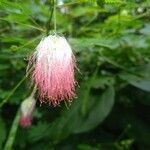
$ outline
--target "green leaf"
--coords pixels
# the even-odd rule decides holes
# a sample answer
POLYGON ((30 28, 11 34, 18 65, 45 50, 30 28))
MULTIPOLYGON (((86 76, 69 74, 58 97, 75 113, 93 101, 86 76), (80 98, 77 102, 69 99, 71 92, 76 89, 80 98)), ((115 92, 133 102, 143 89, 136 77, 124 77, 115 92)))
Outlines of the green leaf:
POLYGON ((87 111, 88 107, 87 109, 88 105, 90 96, 90 93, 94 80, 95 82, 95 78, 97 74, 98 70, 98 68, 97 68, 90 79, 88 79, 90 80, 86 82, 85 89, 83 93, 83 97, 81 109, 82 115, 85 115, 87 111))
POLYGON ((48 124, 45 122, 39 122, 36 126, 32 126, 32 127, 29 131, 29 138, 33 143, 33 141, 37 141, 43 137, 43 135, 43 133, 45 137, 46 136, 45 133, 47 133, 49 125, 50 124, 48 124))
POLYGON ((114 102, 114 89, 113 87, 109 87, 100 97, 99 99, 92 99, 90 96, 90 101, 92 102, 88 104, 90 104, 87 115, 85 116, 81 115, 81 107, 82 99, 77 99, 69 110, 65 111, 60 118, 59 118, 50 124, 49 129, 46 130, 49 132, 42 133, 46 135, 43 137, 47 136, 56 141, 58 141, 65 138, 72 133, 79 133, 86 132, 93 129, 97 126, 107 117, 111 110, 113 106, 114 102))
POLYGON ((150 78, 146 78, 137 76, 129 73, 123 73, 119 75, 120 78, 124 80, 125 80, 132 85, 145 91, 146 91, 150 92, 150 78))
POLYGON ((147 35, 150 35, 150 23, 146 24, 144 28, 140 30, 140 33, 147 35))
POLYGON ((1 65, 0 63, 0 71, 5 70, 9 68, 9 65, 4 65, 6 64, 1 65))
POLYGON ((78 146, 78 150, 98 150, 100 149, 87 144, 81 144, 79 145, 78 146))
POLYGON ((107 75, 103 76, 100 76, 96 77, 93 83, 92 87, 96 89, 102 88, 103 90, 106 86, 113 85, 115 81, 114 78, 113 78, 109 76, 105 76, 107 75))
POLYGON ((82 7, 78 7, 76 8, 71 10, 70 15, 71 13, 72 17, 80 17, 85 15, 85 13, 87 17, 88 15, 92 17, 94 16, 94 14, 105 10, 102 10, 96 7, 84 7, 80 6, 82 7))
POLYGON ((74 38, 70 38, 69 40, 71 44, 72 44, 74 48, 77 52, 83 50, 87 50, 87 48, 93 48, 95 46, 102 47, 110 49, 113 49, 117 47, 118 45, 119 44, 115 44, 117 43, 113 41, 108 39, 104 39, 98 38, 100 39, 96 38, 97 39, 93 38, 79 38, 81 39, 77 38, 79 39, 74 38))
POLYGON ((88 116, 84 118, 80 118, 80 122, 78 122, 78 126, 76 126, 75 130, 74 128, 74 133, 80 133, 88 131, 94 128, 98 125, 107 117, 111 110, 113 106, 114 102, 114 89, 113 87, 109 87, 100 97, 98 101, 98 99, 95 100, 95 104, 92 106, 90 111, 89 112, 88 116))

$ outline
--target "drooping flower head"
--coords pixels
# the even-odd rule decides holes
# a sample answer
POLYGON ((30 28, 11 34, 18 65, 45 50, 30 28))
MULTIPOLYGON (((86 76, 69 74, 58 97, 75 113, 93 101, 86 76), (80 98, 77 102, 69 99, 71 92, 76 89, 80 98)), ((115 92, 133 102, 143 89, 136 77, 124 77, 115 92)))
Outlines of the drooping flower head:
POLYGON ((74 77, 75 59, 72 50, 70 46, 64 37, 59 36, 55 35, 50 35, 50 36, 43 38, 36 48, 36 50, 33 55, 30 62, 29 63, 29 67, 33 69, 32 78, 38 91, 39 91, 40 101, 43 102, 48 102, 53 104, 54 106, 59 105, 60 102, 64 100, 72 100, 75 96, 75 88, 76 82, 74 77))
POLYGON ((34 97, 31 96, 29 97, 22 102, 21 105, 21 112, 20 123, 21 127, 26 128, 31 126, 32 122, 32 113, 34 109, 36 102, 34 98, 34 97))

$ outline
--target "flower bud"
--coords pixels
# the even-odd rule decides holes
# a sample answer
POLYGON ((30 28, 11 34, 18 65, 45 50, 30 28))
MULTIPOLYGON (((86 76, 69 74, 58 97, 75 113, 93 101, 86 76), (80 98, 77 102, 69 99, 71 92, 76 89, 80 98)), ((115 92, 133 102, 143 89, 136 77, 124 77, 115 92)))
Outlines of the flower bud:
POLYGON ((34 98, 34 97, 31 96, 29 97, 22 102, 21 105, 21 111, 20 124, 23 128, 30 127, 32 123, 32 113, 34 109, 36 102, 34 98))

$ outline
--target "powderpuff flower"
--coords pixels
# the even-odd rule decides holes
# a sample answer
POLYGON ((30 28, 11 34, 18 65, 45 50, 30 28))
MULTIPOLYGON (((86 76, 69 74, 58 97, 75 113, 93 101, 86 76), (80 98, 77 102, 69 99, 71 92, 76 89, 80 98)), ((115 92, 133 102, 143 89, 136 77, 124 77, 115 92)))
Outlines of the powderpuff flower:
POLYGON ((36 87, 39 92, 40 100, 41 103, 44 102, 52 103, 55 106, 59 105, 61 101, 66 100, 71 101, 76 96, 75 91, 76 82, 74 76, 74 70, 76 66, 75 58, 73 54, 72 50, 70 46, 65 38, 57 35, 49 35, 41 40, 36 49, 29 62, 29 66, 32 70, 32 78, 36 87))
POLYGON ((32 113, 34 109, 36 102, 34 98, 34 97, 31 96, 29 97, 22 102, 21 105, 21 113, 20 122, 20 126, 24 128, 30 127, 32 123, 32 113))

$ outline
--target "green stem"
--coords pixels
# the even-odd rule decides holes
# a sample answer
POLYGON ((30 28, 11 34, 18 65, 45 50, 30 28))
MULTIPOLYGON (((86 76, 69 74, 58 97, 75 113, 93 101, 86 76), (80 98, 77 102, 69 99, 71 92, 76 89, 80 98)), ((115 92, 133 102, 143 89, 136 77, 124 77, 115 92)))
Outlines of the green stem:
POLYGON ((53 8, 54 6, 54 11, 53 15, 54 19, 54 31, 56 35, 56 29, 57 31, 56 24, 56 0, 53 0, 53 6, 54 4, 53 8))
POLYGON ((22 83, 23 83, 27 76, 25 75, 19 82, 12 90, 9 94, 0 104, 0 108, 5 104, 14 93, 18 88, 18 86, 19 88, 22 83))
POLYGON ((42 28, 32 17, 33 16, 29 15, 29 19, 33 22, 31 23, 34 23, 37 27, 42 28))
POLYGON ((4 150, 12 150, 12 147, 16 136, 17 130, 19 124, 20 114, 20 108, 19 108, 14 119, 13 123, 8 136, 6 143, 4 147, 4 150))
POLYGON ((24 74, 24 76, 18 83, 11 91, 7 97, 0 103, 0 108, 5 104, 14 93, 20 86, 25 80, 29 75, 32 70, 33 69, 29 69, 29 70, 25 76, 24 74))
POLYGON ((116 142, 120 141, 121 139, 121 137, 122 139, 125 134, 126 132, 127 134, 127 131, 132 127, 130 126, 132 125, 128 124, 123 131, 116 140, 116 142))
POLYGON ((56 26, 56 0, 51 0, 53 1, 49 4, 52 6, 50 15, 49 19, 47 23, 47 27, 45 28, 47 28, 46 35, 48 36, 50 29, 50 24, 53 16, 54 28, 54 32, 56 35, 56 29, 57 31, 56 26))
POLYGON ((34 38, 28 42, 21 46, 16 48, 15 50, 18 50, 30 45, 43 36, 41 35, 38 36, 34 38))
POLYGON ((38 87, 34 86, 33 90, 30 96, 33 97, 34 97, 35 94, 37 90, 37 88, 38 87))
MULTIPOLYGON (((40 31, 45 32, 45 30, 41 28, 28 24, 21 23, 16 21, 13 22, 13 23, 16 23, 20 25, 27 26, 27 27, 35 29, 40 31)), ((12 22, 10 21, 6 19, 2 18, 0 18, 0 20, 7 21, 7 22, 12 23, 12 22)))
POLYGON ((51 22, 54 10, 54 1, 52 0, 52 3, 50 0, 50 11, 51 9, 49 20, 47 21, 46 30, 46 35, 48 36, 49 35, 50 27, 51 22))

